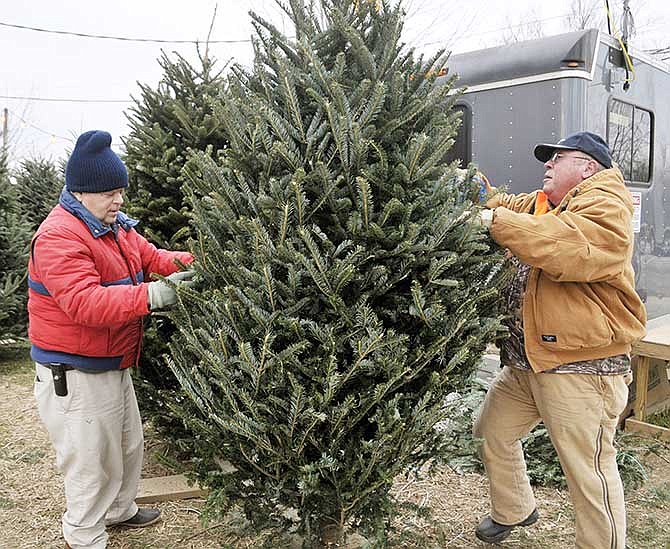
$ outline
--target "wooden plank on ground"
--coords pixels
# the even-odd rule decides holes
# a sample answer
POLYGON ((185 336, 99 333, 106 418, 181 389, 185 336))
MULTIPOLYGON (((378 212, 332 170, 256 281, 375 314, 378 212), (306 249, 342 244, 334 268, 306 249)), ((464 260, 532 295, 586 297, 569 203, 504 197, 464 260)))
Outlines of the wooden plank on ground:
POLYGON ((662 440, 670 440, 670 429, 640 421, 633 418, 628 418, 625 422, 625 431, 630 432, 635 432, 659 438, 662 440))
POLYGON ((208 492, 196 484, 190 486, 184 475, 170 475, 172 476, 157 477, 141 479, 136 503, 142 504, 164 501, 204 497, 208 492))

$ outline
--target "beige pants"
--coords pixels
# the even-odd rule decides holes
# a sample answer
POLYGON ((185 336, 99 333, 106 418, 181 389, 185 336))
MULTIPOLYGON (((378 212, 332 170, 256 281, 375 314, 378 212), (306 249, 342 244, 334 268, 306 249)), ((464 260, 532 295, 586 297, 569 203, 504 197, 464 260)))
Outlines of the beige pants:
POLYGON ((137 512, 136 497, 140 476, 143 454, 143 436, 140 415, 129 370, 117 370, 94 374, 73 370, 67 372, 68 396, 60 397, 55 394, 51 370, 36 363, 35 395, 39 413, 48 431, 56 452, 56 462, 64 477, 66 502, 67 508, 62 520, 64 538, 73 549, 87 548, 102 549, 106 547, 108 537, 104 526, 126 520, 137 512))
POLYGON ((530 432, 540 421, 544 422, 560 460, 574 506, 576 521, 576 546, 581 549, 625 549, 626 523, 623 488, 616 464, 616 452, 613 443, 618 418, 626 405, 628 391, 625 376, 602 376, 582 374, 535 374, 506 366, 491 386, 474 427, 475 436, 483 439, 481 454, 490 481, 491 517, 498 523, 509 525, 522 521, 532 512, 536 505, 528 478, 520 439, 530 432))

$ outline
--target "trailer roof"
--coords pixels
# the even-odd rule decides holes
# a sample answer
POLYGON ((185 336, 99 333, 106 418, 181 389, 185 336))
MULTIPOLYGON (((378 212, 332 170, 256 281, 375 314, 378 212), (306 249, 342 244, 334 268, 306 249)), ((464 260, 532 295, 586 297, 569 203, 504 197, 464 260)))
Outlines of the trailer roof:
POLYGON ((591 74, 595 59, 599 33, 597 29, 589 29, 543 38, 453 55, 449 59, 447 64, 448 72, 444 79, 457 74, 459 78, 457 85, 470 87, 489 83, 528 78, 551 73, 578 71, 587 75, 591 74))

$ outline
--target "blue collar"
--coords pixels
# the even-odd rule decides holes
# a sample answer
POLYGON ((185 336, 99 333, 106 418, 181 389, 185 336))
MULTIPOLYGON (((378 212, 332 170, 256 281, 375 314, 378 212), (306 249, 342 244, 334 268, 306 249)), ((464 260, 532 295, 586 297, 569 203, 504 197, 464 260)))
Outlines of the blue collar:
POLYGON ((59 198, 59 204, 67 211, 84 222, 95 239, 111 231, 116 232, 119 226, 128 232, 139 223, 139 221, 129 217, 122 212, 118 213, 116 222, 111 225, 105 225, 98 219, 87 209, 64 187, 59 198))

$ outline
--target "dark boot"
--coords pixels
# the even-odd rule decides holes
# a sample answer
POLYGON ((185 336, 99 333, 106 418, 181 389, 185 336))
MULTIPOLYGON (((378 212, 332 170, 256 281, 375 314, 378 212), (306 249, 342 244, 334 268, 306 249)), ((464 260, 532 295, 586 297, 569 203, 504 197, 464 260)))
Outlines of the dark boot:
POLYGON ((540 517, 536 508, 526 519, 518 523, 511 525, 503 525, 496 522, 489 516, 483 519, 475 531, 477 538, 487 543, 498 543, 507 538, 515 527, 522 526, 528 526, 534 524, 540 517))
POLYGON ((160 509, 154 508, 139 508, 136 514, 131 518, 119 523, 114 524, 113 526, 118 526, 134 528, 142 528, 153 524, 159 521, 161 513, 160 509))

